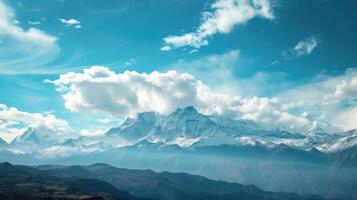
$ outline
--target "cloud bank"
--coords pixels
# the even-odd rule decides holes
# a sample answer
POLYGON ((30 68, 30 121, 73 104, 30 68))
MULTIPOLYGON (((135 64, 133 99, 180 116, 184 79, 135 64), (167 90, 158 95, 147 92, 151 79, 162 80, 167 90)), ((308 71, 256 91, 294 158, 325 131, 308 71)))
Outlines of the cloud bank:
POLYGON ((357 129, 357 119, 355 114, 357 113, 357 69, 348 69, 345 73, 336 76, 326 75, 323 74, 319 76, 314 80, 309 83, 302 85, 281 93, 277 96, 281 99, 285 99, 287 103, 286 105, 291 109, 303 109, 318 113, 327 117, 328 117, 331 122, 339 125, 346 130, 357 129))
POLYGON ((0 104, 0 134, 2 138, 9 142, 17 136, 23 134, 26 129, 30 127, 45 130, 48 134, 49 132, 48 136, 58 138, 64 136, 69 135, 71 131, 67 121, 57 118, 53 115, 44 115, 40 113, 33 113, 25 112, 21 111, 16 108, 12 107, 8 107, 4 104, 0 104))
POLYGON ((333 127, 327 123, 318 121, 318 119, 311 119, 305 112, 295 116, 287 110, 288 106, 282 102, 277 98, 255 97, 247 98, 237 95, 226 94, 215 91, 200 80, 190 74, 173 71, 164 72, 140 73, 133 71, 126 71, 122 73, 116 73, 105 67, 99 66, 95 66, 84 70, 80 73, 72 72, 60 75, 59 79, 52 81, 46 81, 53 83, 58 91, 62 93, 66 108, 72 111, 79 112, 101 112, 110 114, 113 116, 126 116, 135 117, 137 113, 153 111, 163 114, 169 114, 179 107, 194 106, 201 112, 205 114, 216 114, 223 115, 237 119, 252 120, 259 123, 265 128, 271 130, 286 130, 294 132, 305 132, 315 126, 319 126, 329 130, 334 131, 333 127))

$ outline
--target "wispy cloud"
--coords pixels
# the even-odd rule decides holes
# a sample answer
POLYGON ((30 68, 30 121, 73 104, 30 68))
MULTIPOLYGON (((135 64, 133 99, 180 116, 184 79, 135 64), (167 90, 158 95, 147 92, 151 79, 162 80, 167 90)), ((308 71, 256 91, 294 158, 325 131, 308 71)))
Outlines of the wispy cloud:
POLYGON ((0 28, 2 35, 5 35, 13 38, 14 39, 22 41, 31 41, 40 44, 52 44, 56 42, 57 38, 46 33, 40 30, 35 28, 31 28, 27 30, 22 29, 21 27, 17 26, 19 24, 17 20, 15 18, 15 14, 13 10, 8 6, 6 5, 1 1, 0 2, 0 21, 1 25, 0 28))
POLYGON ((39 21, 28 21, 28 24, 33 25, 39 25, 42 23, 39 21))
POLYGON ((89 13, 92 15, 113 15, 120 14, 128 10, 129 8, 128 6, 126 7, 110 10, 96 10, 89 13))
POLYGON ((59 18, 61 19, 57 19, 64 24, 65 24, 65 26, 69 27, 73 27, 77 29, 81 28, 82 26, 80 21, 76 19, 71 19, 65 20, 67 19, 59 18))
POLYGON ((52 60, 59 50, 57 43, 58 38, 36 28, 31 27, 27 30, 20 27, 20 23, 16 19, 13 9, 0 0, 0 33, 1 31, 0 39, 2 42, 2 47, 0 50, 0 65, 1 73, 18 73, 31 70, 39 66, 52 60))
POLYGON ((295 58, 307 55, 309 55, 315 50, 318 45, 319 42, 318 42, 317 38, 313 37, 310 37, 300 41, 291 49, 283 51, 282 55, 286 58, 295 58))
POLYGON ((126 66, 131 66, 135 64, 136 64, 136 60, 132 58, 130 59, 124 63, 126 66))
POLYGON ((189 73, 199 78, 215 90, 218 90, 228 94, 239 94, 245 96, 268 95, 270 96, 276 94, 276 91, 280 91, 286 89, 291 83, 286 80, 286 72, 279 72, 257 71, 249 76, 241 76, 240 72, 252 66, 250 59, 243 54, 238 50, 232 50, 219 54, 214 54, 198 57, 192 60, 186 59, 188 60, 181 59, 166 67, 167 70, 175 70, 184 73, 189 73))
POLYGON ((197 49, 203 46, 209 45, 208 38, 218 33, 227 33, 231 32, 233 28, 237 25, 245 24, 250 20, 256 17, 259 17, 269 19, 273 19, 274 17, 271 6, 269 0, 217 0, 210 6, 212 11, 203 12, 201 25, 197 29, 196 31, 177 36, 174 35, 164 38, 164 43, 161 49, 163 51, 168 51, 172 49, 181 47, 190 46, 197 49))

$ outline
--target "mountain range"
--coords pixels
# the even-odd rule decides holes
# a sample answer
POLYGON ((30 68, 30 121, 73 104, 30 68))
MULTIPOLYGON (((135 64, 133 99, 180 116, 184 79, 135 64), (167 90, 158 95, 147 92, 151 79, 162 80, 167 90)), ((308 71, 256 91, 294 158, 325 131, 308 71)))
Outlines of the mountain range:
POLYGON ((103 151, 112 148, 133 146, 145 142, 161 145, 176 145, 182 148, 193 148, 207 146, 232 145, 233 146, 261 146, 268 149, 275 148, 283 144, 295 149, 306 151, 310 151, 314 149, 324 153, 332 153, 344 150, 353 147, 357 145, 357 130, 353 130, 345 132, 332 134, 324 132, 322 128, 315 124, 308 132, 302 133, 295 133, 279 130, 264 130, 259 125, 252 121, 235 120, 215 115, 210 116, 201 114, 193 107, 188 107, 181 109, 179 108, 174 112, 167 116, 152 112, 141 113, 135 118, 126 118, 119 126, 109 129, 103 136, 97 137, 82 136, 75 138, 64 139, 54 137, 56 133, 48 133, 46 129, 37 129, 30 127, 21 135, 14 139, 7 148, 26 153, 42 152, 44 153, 39 157, 50 156, 57 156, 51 154, 51 149, 61 149, 75 153, 99 151, 103 151))
POLYGON ((253 184, 265 190, 280 192, 296 192, 302 194, 317 194, 331 198, 357 198, 357 193, 355 189, 357 185, 357 130, 338 133, 328 133, 316 123, 306 132, 302 133, 279 130, 265 130, 255 122, 246 120, 237 120, 215 115, 205 115, 200 113, 193 107, 180 108, 168 115, 161 115, 157 113, 147 112, 138 114, 136 118, 127 118, 119 125, 108 130, 101 136, 84 136, 65 138, 42 128, 29 128, 20 136, 15 139, 9 144, 0 142, 0 160, 14 163, 34 165, 43 164, 80 164, 89 165, 98 162, 107 163, 120 167, 139 169, 151 169, 158 171, 185 172, 205 176, 212 179, 247 184, 253 184))
POLYGON ((265 192, 252 185, 243 185, 236 183, 231 183, 211 180, 201 176, 196 176, 183 173, 173 173, 165 172, 159 173, 149 170, 131 170, 118 168, 105 164, 95 164, 88 166, 59 166, 50 165, 34 167, 30 167, 21 165, 16 166, 9 163, 0 163, 0 198, 12 200, 22 199, 59 200, 75 199, 98 200, 138 200, 142 199, 173 200, 215 200, 244 199, 259 200, 263 199, 276 200, 323 200, 322 197, 315 195, 300 195, 289 193, 283 193, 265 192))

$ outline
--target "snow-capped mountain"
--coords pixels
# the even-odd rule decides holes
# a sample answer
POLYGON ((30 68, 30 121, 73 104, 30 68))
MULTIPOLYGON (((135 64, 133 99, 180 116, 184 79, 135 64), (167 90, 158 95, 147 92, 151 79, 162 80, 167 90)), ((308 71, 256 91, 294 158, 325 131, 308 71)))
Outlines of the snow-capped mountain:
POLYGON ((56 134, 44 127, 35 128, 31 127, 29 127, 23 134, 15 138, 10 144, 13 145, 29 145, 46 146, 50 146, 58 144, 60 142, 58 138, 57 139, 56 134))
POLYGON ((144 144, 151 146, 168 146, 172 145, 181 148, 197 148, 211 146, 229 145, 237 147, 246 146, 254 146, 272 149, 284 144, 292 148, 307 151, 317 149, 322 152, 334 152, 346 149, 357 145, 357 130, 353 131, 331 134, 324 131, 323 127, 315 123, 307 133, 293 133, 279 130, 271 131, 264 130, 256 123, 251 121, 235 120, 221 116, 200 114, 194 107, 187 107, 185 108, 179 108, 175 111, 167 116, 152 112, 141 113, 135 118, 128 118, 122 122, 119 126, 111 128, 102 136, 88 137, 90 136, 82 136, 75 138, 67 138, 42 127, 36 128, 29 128, 20 136, 13 140, 9 146, 14 149, 26 152, 34 152, 42 156, 55 156, 60 152, 61 156, 82 153, 98 152, 109 150, 114 148, 133 147, 144 144))
POLYGON ((50 140, 50 135, 44 132, 45 131, 38 130, 35 128, 29 127, 23 134, 15 138, 11 143, 13 145, 23 144, 30 145, 50 145, 55 143, 55 141, 51 139, 50 140))
POLYGON ((239 146, 246 145, 260 145, 269 148, 284 144, 294 148, 305 150, 317 149, 324 152, 332 152, 348 148, 357 144, 357 136, 356 131, 352 131, 338 134, 332 134, 325 131, 324 127, 331 129, 328 124, 315 122, 307 133, 293 133, 281 130, 269 131, 263 130, 257 123, 250 121, 234 120, 220 116, 210 116, 199 113, 195 108, 190 106, 185 108, 179 108, 168 116, 165 116, 150 112, 138 114, 137 119, 127 118, 120 126, 110 129, 105 136, 116 136, 135 144, 145 140, 152 143, 177 145, 183 148, 198 146, 237 145, 239 146))
MULTIPOLYGON (((23 154, 31 154, 38 153, 48 148, 52 148, 58 146, 71 136, 70 134, 59 132, 54 131, 44 126, 37 127, 31 127, 27 128, 25 132, 21 135, 17 137, 7 145, 6 149, 12 152, 23 154)), ((58 153, 62 153, 59 150, 58 153)))
POLYGON ((237 121, 226 118, 215 116, 209 116, 201 114, 193 107, 182 108, 184 109, 179 108, 168 116, 165 116, 154 113, 143 113, 138 115, 136 119, 129 118, 126 120, 118 127, 110 129, 106 134, 108 136, 113 136, 115 135, 135 143, 142 140, 147 140, 153 143, 158 143, 175 144, 184 147, 190 147, 196 143, 210 145, 217 145, 227 143, 231 143, 232 139, 239 138, 244 135, 254 135, 259 131, 259 127, 255 123, 248 121, 237 121))
POLYGON ((138 114, 136 119, 131 118, 127 118, 119 127, 112 128, 108 131, 107 131, 106 135, 111 137, 116 136, 120 136, 120 137, 130 141, 134 141, 142 139, 150 133, 150 131, 154 130, 156 126, 159 121, 160 116, 157 114, 153 112, 147 112, 138 114))
POLYGON ((319 150, 325 152, 336 152, 340 151, 357 146, 357 130, 352 130, 346 132, 338 133, 334 134, 326 135, 322 138, 320 137, 318 142, 315 141, 314 146, 319 150))

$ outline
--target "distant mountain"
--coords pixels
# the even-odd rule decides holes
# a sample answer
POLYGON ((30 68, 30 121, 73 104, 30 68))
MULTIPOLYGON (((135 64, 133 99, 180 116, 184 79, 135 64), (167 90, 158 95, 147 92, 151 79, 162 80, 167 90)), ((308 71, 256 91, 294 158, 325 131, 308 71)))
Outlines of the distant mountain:
POLYGON ((75 164, 88 165, 97 162, 109 163, 118 167, 141 169, 152 169, 158 171, 185 172, 202 175, 210 178, 256 185, 265 190, 288 192, 296 192, 300 194, 318 194, 333 198, 347 198, 357 195, 355 191, 357 173, 355 169, 357 165, 356 158, 357 134, 356 130, 332 134, 324 131, 324 124, 315 124, 307 133, 295 133, 279 130, 264 130, 257 124, 251 121, 237 120, 215 115, 206 115, 199 113, 193 106, 179 109, 168 115, 161 115, 157 113, 149 112, 138 114, 137 118, 128 118, 119 125, 109 130, 105 135, 93 137, 86 136, 74 137, 68 139, 43 128, 30 128, 8 145, 0 146, 0 160, 32 165, 52 163, 59 164, 75 164))
POLYGON ((139 200, 139 198, 134 197, 123 191, 122 191, 106 182, 97 179, 73 177, 61 177, 50 175, 47 172, 33 168, 24 166, 15 166, 6 162, 4 163, 0 163, 0 199, 13 200, 71 200, 75 199, 92 200, 139 200))
POLYGON ((53 146, 58 144, 62 141, 57 137, 57 133, 54 132, 45 127, 40 127, 36 128, 32 127, 29 127, 23 134, 15 138, 10 144, 10 145, 15 146, 22 146, 20 147, 28 146, 26 147, 32 148, 36 146, 40 147, 44 147, 53 146))
POLYGON ((159 118, 159 115, 155 113, 151 112, 144 112, 146 113, 142 113, 138 114, 137 119, 127 118, 120 126, 115 128, 111 128, 106 134, 108 136, 115 136, 117 135, 127 140, 132 141, 140 140, 150 133, 155 127, 158 122, 159 118))
POLYGON ((94 164, 89 166, 40 166, 38 169, 60 177, 68 177, 75 176, 97 178, 107 182, 130 193, 131 194, 139 197, 163 200, 201 200, 233 199, 237 200, 242 199, 263 199, 278 200, 307 199, 311 200, 316 199, 323 199, 318 196, 279 193, 265 192, 252 185, 247 186, 235 183, 229 183, 221 181, 215 181, 199 176, 182 173, 171 173, 165 172, 159 173, 149 170, 131 170, 118 168, 105 164, 94 164))
POLYGON ((158 144, 162 143, 176 145, 185 148, 197 146, 237 145, 241 146, 249 145, 253 146, 260 145, 268 148, 277 147, 282 143, 291 147, 309 151, 313 149, 325 152, 333 152, 341 150, 357 145, 357 139, 352 140, 351 137, 357 138, 357 131, 352 133, 331 134, 326 132, 325 129, 331 129, 327 123, 314 123, 310 130, 305 133, 292 133, 285 131, 277 130, 273 131, 269 130, 265 130, 255 123, 251 121, 234 120, 220 116, 213 115, 211 116, 201 114, 193 107, 187 107, 183 109, 179 108, 168 116, 163 116, 156 113, 149 112, 139 114, 136 119, 130 118, 126 119, 120 126, 110 129, 105 136, 115 136, 125 140, 129 145, 138 144, 144 140, 158 144))
POLYGON ((357 145, 357 130, 341 133, 331 134, 324 131, 328 125, 315 123, 307 133, 295 133, 279 130, 265 130, 254 122, 250 121, 230 119, 222 116, 201 114, 193 106, 184 108, 179 108, 168 116, 158 114, 151 112, 140 113, 136 118, 128 118, 119 125, 108 130, 104 136, 94 137, 81 136, 77 138, 61 138, 59 134, 51 132, 45 128, 28 128, 24 133, 13 140, 9 146, 13 152, 23 152, 35 154, 38 157, 63 157, 85 153, 105 151, 109 149, 136 146, 144 143, 154 145, 158 147, 165 145, 175 145, 181 148, 194 148, 206 146, 218 146, 222 145, 243 146, 259 146, 268 149, 276 148, 283 144, 295 149, 306 151, 316 150, 327 153, 331 153, 344 150, 357 145))
POLYGON ((146 140, 152 143, 159 143, 174 144, 184 148, 195 146, 212 146, 225 144, 238 145, 253 145, 257 144, 272 145, 277 145, 270 141, 272 138, 287 139, 301 139, 305 136, 295 133, 290 133, 283 131, 264 131, 255 123, 251 121, 234 120, 220 116, 210 116, 199 113, 195 108, 190 106, 183 109, 179 108, 168 116, 163 116, 156 113, 142 113, 138 115, 136 119, 128 118, 118 127, 110 129, 105 136, 118 136, 132 143, 137 143, 141 141, 146 140))
POLYGON ((325 134, 319 137, 319 142, 315 137, 314 141, 316 146, 320 149, 325 152, 337 152, 352 148, 353 147, 357 146, 357 130, 351 130, 345 132, 333 134, 325 134))

